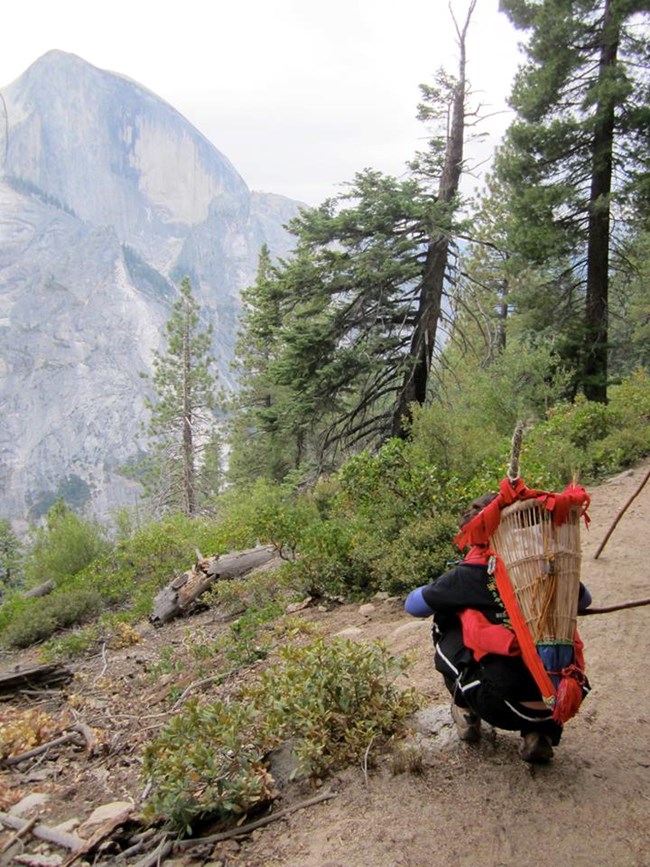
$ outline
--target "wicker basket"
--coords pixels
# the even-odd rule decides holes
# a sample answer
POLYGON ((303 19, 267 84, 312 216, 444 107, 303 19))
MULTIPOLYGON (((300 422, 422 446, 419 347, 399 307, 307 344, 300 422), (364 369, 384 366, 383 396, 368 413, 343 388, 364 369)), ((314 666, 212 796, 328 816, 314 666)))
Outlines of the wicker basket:
POLYGON ((581 562, 580 527, 580 509, 570 509, 568 520, 560 526, 555 525, 552 513, 534 499, 518 502, 502 510, 499 525, 491 540, 492 545, 505 564, 520 608, 536 644, 573 644, 576 627, 581 562))

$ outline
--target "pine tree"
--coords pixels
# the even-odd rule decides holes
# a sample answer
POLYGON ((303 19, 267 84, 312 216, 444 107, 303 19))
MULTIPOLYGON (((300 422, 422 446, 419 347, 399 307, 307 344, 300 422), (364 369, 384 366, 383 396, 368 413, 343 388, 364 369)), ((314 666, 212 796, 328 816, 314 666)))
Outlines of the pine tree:
POLYGON ((234 482, 260 477, 280 481, 295 463, 296 449, 301 436, 299 430, 288 422, 283 413, 284 389, 272 375, 271 368, 277 356, 283 319, 283 301, 286 291, 278 269, 273 267, 269 247, 265 244, 261 247, 255 284, 242 292, 243 310, 235 350, 233 368, 238 378, 238 387, 230 423, 230 450, 228 472, 229 479, 234 482))
MULTIPOLYGON (((458 31, 461 54, 458 80, 440 73, 433 87, 424 86, 420 118, 436 127, 425 152, 416 156, 406 181, 369 169, 359 172, 340 195, 302 214, 288 225, 296 238, 295 256, 257 277, 253 309, 246 313, 245 338, 238 348, 247 371, 243 381, 245 401, 249 403, 247 432, 270 447, 274 438, 294 446, 294 467, 312 461, 319 469, 330 465, 337 450, 380 442, 394 434, 406 436, 411 403, 425 402, 439 323, 444 315, 442 299, 451 284, 455 262, 454 235, 458 230, 458 189, 463 163, 467 89, 464 44, 475 1, 470 0, 466 22, 458 31), (263 335, 263 353, 255 339, 263 335)), ((277 465, 280 474, 288 470, 277 465)))
POLYGON ((0 517, 0 597, 4 590, 18 584, 20 580, 21 571, 21 544, 8 519, 0 517))
MULTIPOLYGON (((180 288, 180 296, 174 304, 171 315, 166 325, 167 348, 164 353, 155 352, 153 363, 153 385, 156 395, 149 403, 151 417, 148 429, 151 449, 146 480, 147 492, 159 509, 178 510, 190 517, 196 513, 202 490, 202 471, 206 444, 214 441, 217 375, 214 371, 214 360, 211 354, 212 326, 201 327, 199 308, 193 296, 189 279, 183 278, 180 288)), ((214 454, 208 464, 214 480, 214 454)))
POLYGON ((581 357, 581 384, 588 399, 606 401, 608 373, 608 315, 612 254, 626 220, 643 210, 647 218, 650 171, 650 111, 648 78, 647 0, 501 0, 501 6, 516 26, 531 33, 526 48, 528 60, 517 77, 510 100, 519 117, 510 128, 496 167, 500 177, 510 185, 513 220, 511 246, 535 264, 561 260, 572 262, 570 290, 584 295, 584 320, 581 357), (615 218, 619 235, 611 229, 615 218))

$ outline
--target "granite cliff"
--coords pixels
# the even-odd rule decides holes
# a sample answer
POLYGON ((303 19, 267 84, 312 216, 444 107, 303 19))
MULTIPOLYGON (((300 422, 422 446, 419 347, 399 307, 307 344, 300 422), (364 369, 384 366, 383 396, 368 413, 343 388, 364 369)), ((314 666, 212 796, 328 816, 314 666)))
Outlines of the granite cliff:
POLYGON ((187 274, 206 320, 212 321, 223 382, 227 383, 242 289, 253 281, 260 247, 266 242, 276 257, 288 254, 292 240, 283 225, 298 212, 299 204, 278 195, 251 192, 229 160, 169 104, 126 77, 97 69, 74 55, 52 50, 35 62, 20 78, 0 91, 0 514, 20 526, 41 514, 60 495, 100 516, 135 501, 139 491, 118 470, 142 449, 145 386, 139 372, 149 370, 181 278, 187 274))

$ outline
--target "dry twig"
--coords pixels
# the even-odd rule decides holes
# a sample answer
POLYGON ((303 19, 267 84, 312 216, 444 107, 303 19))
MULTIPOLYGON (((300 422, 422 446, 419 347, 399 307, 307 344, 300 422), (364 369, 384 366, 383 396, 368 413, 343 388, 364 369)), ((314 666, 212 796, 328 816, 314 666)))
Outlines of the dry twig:
MULTIPOLYGON (((177 841, 173 848, 182 850, 196 846, 220 842, 234 837, 245 836, 255 830, 301 809, 310 807, 335 797, 337 793, 328 791, 308 800, 283 809, 242 826, 206 837, 177 841)), ((140 863, 135 867, 141 867, 140 863)))

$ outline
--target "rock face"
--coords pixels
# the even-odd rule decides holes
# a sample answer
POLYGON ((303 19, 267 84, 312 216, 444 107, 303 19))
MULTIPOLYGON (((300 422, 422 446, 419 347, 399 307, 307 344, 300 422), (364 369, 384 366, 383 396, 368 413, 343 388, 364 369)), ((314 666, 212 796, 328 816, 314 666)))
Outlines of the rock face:
POLYGON ((141 430, 146 386, 139 373, 149 371, 182 276, 188 275, 206 321, 211 321, 224 385, 233 350, 241 289, 253 283, 260 246, 267 242, 273 255, 286 256, 292 240, 283 225, 298 212, 299 204, 277 195, 251 192, 230 162, 172 107, 128 78, 95 68, 74 55, 51 50, 0 93, 0 513, 18 525, 43 513, 58 494, 102 517, 117 506, 134 504, 139 491, 118 470, 144 447, 141 430))

